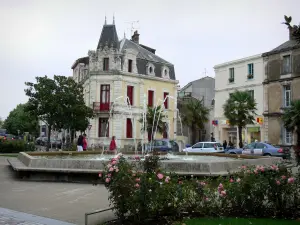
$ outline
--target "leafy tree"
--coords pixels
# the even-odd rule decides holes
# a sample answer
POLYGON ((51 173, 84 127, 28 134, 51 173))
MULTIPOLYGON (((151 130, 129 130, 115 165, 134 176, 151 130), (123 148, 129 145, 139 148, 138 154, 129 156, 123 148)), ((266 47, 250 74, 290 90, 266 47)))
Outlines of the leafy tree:
POLYGON ((0 116, 0 128, 2 128, 4 123, 4 122, 0 116))
MULTIPOLYGON (((161 106, 157 106, 156 113, 154 107, 149 107, 148 105, 146 116, 146 131, 148 132, 150 139, 151 142, 155 137, 153 136, 157 125, 157 132, 162 133, 165 131, 165 123, 163 122, 166 117, 161 106), (154 127, 153 124, 153 120, 154 122, 154 127), (152 132, 153 129, 153 134, 152 132)), ((143 118, 140 118, 139 121, 142 124, 143 122, 143 118)), ((142 127, 142 131, 144 131, 144 129, 143 124, 142 127)))
POLYGON ((295 131, 297 135, 297 140, 296 149, 295 147, 296 153, 295 151, 297 158, 296 156, 299 165, 300 161, 300 157, 299 153, 300 147, 300 100, 296 100, 291 102, 291 106, 289 108, 285 109, 285 111, 282 117, 282 119, 287 130, 294 132, 295 131))
POLYGON ((290 24, 292 20, 292 19, 291 15, 290 17, 287 17, 285 14, 284 16, 285 22, 282 23, 286 25, 287 25, 288 29, 291 30, 291 29, 293 30, 293 34, 292 34, 295 38, 298 43, 300 43, 300 25, 296 26, 298 25, 291 26, 290 24))
POLYGON ((25 108, 30 112, 35 112, 39 119, 45 122, 48 127, 48 141, 47 150, 49 150, 50 143, 51 129, 54 128, 58 129, 65 128, 69 128, 73 130, 85 130, 87 127, 87 118, 91 118, 93 115, 93 111, 85 105, 83 95, 82 85, 77 84, 71 77, 58 76, 54 76, 54 80, 46 76, 42 77, 36 77, 36 83, 27 82, 25 83, 28 87, 25 91, 26 95, 29 96, 28 107, 25 108))
POLYGON ((246 91, 234 91, 236 92, 232 93, 223 106, 224 112, 225 117, 228 119, 231 126, 238 126, 239 145, 241 149, 243 147, 242 136, 242 129, 246 127, 247 124, 254 124, 256 112, 255 111, 257 110, 256 106, 257 104, 254 98, 246 91))
POLYGON ((19 104, 19 105, 9 113, 9 115, 5 121, 3 126, 7 131, 8 133, 16 135, 21 134, 25 133, 23 132, 28 132, 34 135, 38 135, 38 119, 36 115, 29 112, 25 110, 27 104, 19 104))
POLYGON ((181 112, 182 122, 192 130, 192 140, 193 144, 197 142, 196 137, 197 139, 197 130, 200 130, 204 128, 205 124, 205 123, 209 121, 209 109, 203 105, 203 100, 199 100, 194 98, 190 98, 187 102, 182 104, 181 107, 181 112))

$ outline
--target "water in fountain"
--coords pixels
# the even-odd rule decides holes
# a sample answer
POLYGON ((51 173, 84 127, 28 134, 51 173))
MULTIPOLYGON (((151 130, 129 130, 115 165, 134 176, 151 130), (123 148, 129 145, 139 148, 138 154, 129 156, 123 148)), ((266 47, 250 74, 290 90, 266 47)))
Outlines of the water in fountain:
MULTIPOLYGON (((114 107, 118 100, 123 98, 125 103, 127 107, 127 111, 128 109, 130 113, 131 124, 132 122, 132 126, 134 129, 133 117, 130 100, 128 96, 127 96, 124 98, 123 96, 119 96, 114 100, 112 105, 111 106, 109 113, 109 117, 108 122, 106 125, 105 134, 105 138, 107 135, 108 127, 110 122, 113 118, 112 112, 113 114, 114 107)), ((105 146, 103 145, 101 156, 100 160, 101 159, 105 157, 103 157, 105 146)), ((136 137, 134 137, 135 152, 137 155, 136 141, 136 137)), ((125 110, 124 109, 120 116, 124 116, 125 110)))

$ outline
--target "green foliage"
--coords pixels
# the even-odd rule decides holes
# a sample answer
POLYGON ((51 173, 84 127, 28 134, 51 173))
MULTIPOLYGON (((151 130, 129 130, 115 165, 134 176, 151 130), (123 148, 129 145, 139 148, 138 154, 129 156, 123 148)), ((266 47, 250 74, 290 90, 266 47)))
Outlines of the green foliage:
POLYGON ((4 122, 1 117, 0 118, 0 128, 4 128, 3 127, 4 122))
POLYGON ((293 29, 293 35, 298 43, 300 43, 300 25, 296 26, 298 25, 291 26, 292 19, 291 15, 290 17, 287 17, 285 14, 284 16, 285 22, 283 22, 283 24, 287 25, 288 29, 293 29))
MULTIPOLYGON (((82 131, 86 130, 88 123, 88 119, 93 117, 93 110, 85 105, 83 95, 83 89, 81 85, 76 83, 72 78, 61 76, 54 76, 54 79, 51 79, 46 76, 42 77, 36 77, 36 83, 25 82, 28 87, 25 91, 26 95, 29 96, 28 106, 26 109, 30 112, 35 112, 39 119, 47 123, 49 131, 48 132, 48 137, 50 137, 51 128, 61 129, 62 128, 69 128, 72 130, 77 130, 82 131)), ((48 149, 49 147, 49 141, 48 143, 48 149)))
POLYGON ((204 106, 203 100, 200 101, 196 99, 192 98, 185 103, 184 101, 179 107, 181 107, 180 108, 182 120, 183 124, 184 124, 191 128, 193 136, 192 138, 192 142, 194 143, 196 142, 196 138, 197 130, 202 129, 204 129, 205 123, 209 121, 209 109, 204 106))
POLYGON ((24 134, 24 132, 28 132, 34 135, 38 135, 38 119, 36 115, 30 112, 26 111, 27 104, 19 104, 19 105, 9 113, 9 115, 5 121, 3 126, 7 131, 7 133, 18 135, 18 131, 19 129, 19 134, 24 134))
POLYGON ((300 140, 300 100, 296 100, 291 102, 291 106, 285 109, 283 116, 282 114, 282 119, 287 130, 294 131, 296 131, 297 137, 297 144, 294 148, 297 161, 298 164, 300 164, 300 140))
POLYGON ((223 106, 224 112, 225 117, 228 119, 231 126, 237 126, 239 129, 239 135, 240 147, 242 147, 243 146, 242 141, 242 128, 243 128, 248 124, 254 124, 256 112, 255 111, 257 110, 256 106, 257 104, 254 98, 246 91, 234 91, 236 92, 232 93, 223 106))
POLYGON ((1 140, 0 143, 0 153, 17 153, 22 152, 35 151, 35 147, 34 143, 27 143, 21 140, 13 140, 11 141, 7 140, 5 141, 1 140))
POLYGON ((122 224, 137 224, 151 222, 148 224, 155 224, 163 219, 167 216, 169 220, 181 218, 185 216, 242 217, 265 217, 292 219, 300 217, 300 196, 298 195, 300 188, 300 177, 299 172, 295 178, 290 171, 283 167, 274 165, 266 167, 262 166, 252 167, 243 166, 240 172, 232 174, 228 177, 219 177, 217 185, 209 180, 198 180, 192 176, 188 178, 186 177, 178 177, 176 174, 163 172, 161 169, 152 167, 142 168, 142 167, 150 164, 140 162, 138 156, 133 160, 127 161, 120 153, 105 166, 105 171, 99 174, 109 192, 109 199, 115 213, 120 220, 122 220, 122 224))
MULTIPOLYGON (((161 106, 159 105, 156 110, 156 112, 154 107, 149 107, 149 105, 147 109, 146 120, 146 128, 147 132, 151 134, 151 140, 152 140, 156 137, 153 137, 156 127, 157 124, 157 132, 159 133, 163 133, 165 128, 165 124, 164 121, 166 118, 166 116, 161 106), (155 122, 153 127, 153 121, 155 122), (153 134, 152 132, 153 129, 153 134), (155 121, 154 120, 155 118, 155 121)), ((143 132, 144 130, 143 122, 143 118, 140 118, 139 121, 142 125, 141 131, 143 132)))

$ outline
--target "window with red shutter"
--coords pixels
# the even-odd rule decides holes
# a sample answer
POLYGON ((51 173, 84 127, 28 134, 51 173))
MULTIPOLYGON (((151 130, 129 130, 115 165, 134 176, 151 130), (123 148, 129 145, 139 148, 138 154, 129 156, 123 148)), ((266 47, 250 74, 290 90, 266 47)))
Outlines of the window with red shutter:
POLYGON ((154 91, 152 90, 148 90, 148 105, 149 107, 153 107, 153 105, 154 91))
POLYGON ((133 134, 132 130, 133 130, 132 126, 132 122, 130 118, 127 118, 126 123, 126 138, 132 138, 133 137, 132 133, 133 134))
POLYGON ((133 98, 134 94, 133 96, 134 87, 132 86, 127 86, 127 96, 131 105, 133 105, 133 98))
POLYGON ((107 111, 109 110, 110 102, 110 85, 101 85, 100 96, 100 111, 107 111))
POLYGON ((165 109, 168 109, 168 104, 169 98, 165 98, 170 94, 168 92, 164 92, 164 101, 165 99, 164 105, 165 109))
POLYGON ((132 72, 132 60, 129 59, 128 62, 128 72, 132 72))

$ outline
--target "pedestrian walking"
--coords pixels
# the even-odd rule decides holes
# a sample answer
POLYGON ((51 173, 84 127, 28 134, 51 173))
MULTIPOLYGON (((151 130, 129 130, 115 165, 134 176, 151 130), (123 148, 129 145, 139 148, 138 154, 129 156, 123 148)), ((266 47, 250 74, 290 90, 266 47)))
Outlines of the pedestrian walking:
POLYGON ((81 135, 79 135, 77 142, 77 150, 78 152, 83 151, 83 136, 81 135))

